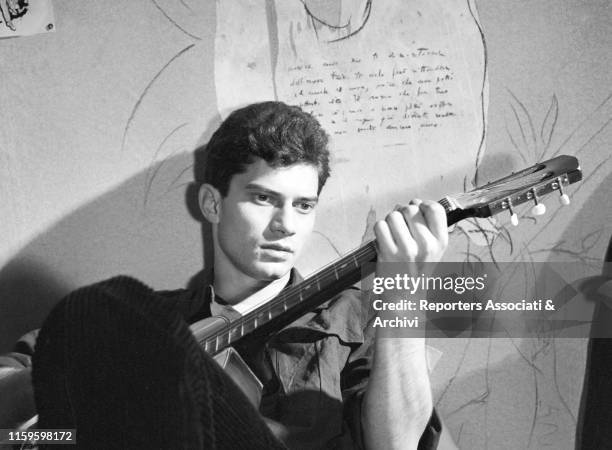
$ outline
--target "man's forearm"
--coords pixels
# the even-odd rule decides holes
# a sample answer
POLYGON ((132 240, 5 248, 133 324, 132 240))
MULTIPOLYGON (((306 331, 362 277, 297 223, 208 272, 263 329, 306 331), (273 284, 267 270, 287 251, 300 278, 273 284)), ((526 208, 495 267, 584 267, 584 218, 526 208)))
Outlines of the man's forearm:
POLYGON ((362 419, 365 443, 368 449, 416 449, 420 438, 431 416, 433 405, 426 361, 424 339, 416 338, 383 338, 377 337, 372 370, 362 409, 362 419))

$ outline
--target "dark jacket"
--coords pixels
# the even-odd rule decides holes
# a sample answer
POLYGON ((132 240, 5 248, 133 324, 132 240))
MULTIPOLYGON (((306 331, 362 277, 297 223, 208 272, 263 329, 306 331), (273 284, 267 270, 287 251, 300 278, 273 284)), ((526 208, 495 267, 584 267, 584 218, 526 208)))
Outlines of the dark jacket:
MULTIPOLYGON (((284 439, 290 448, 335 448, 350 449, 363 447, 361 424, 361 402, 368 381, 372 352, 373 330, 366 325, 372 314, 369 303, 356 288, 351 287, 265 340, 248 346, 238 346, 237 349, 263 383, 264 387, 260 410, 261 414, 282 424, 286 432, 284 439)), ((210 308, 214 295, 211 285, 212 279, 205 279, 201 289, 164 291, 158 292, 175 306, 190 324, 211 315, 210 308)), ((0 358, 0 367, 29 367, 37 331, 26 334, 18 343, 15 352, 0 358)), ((419 443, 419 449, 436 448, 441 427, 435 411, 419 443)), ((295 284, 302 280, 294 270, 289 284, 295 284)), ((217 296, 214 301, 224 303, 217 296)))

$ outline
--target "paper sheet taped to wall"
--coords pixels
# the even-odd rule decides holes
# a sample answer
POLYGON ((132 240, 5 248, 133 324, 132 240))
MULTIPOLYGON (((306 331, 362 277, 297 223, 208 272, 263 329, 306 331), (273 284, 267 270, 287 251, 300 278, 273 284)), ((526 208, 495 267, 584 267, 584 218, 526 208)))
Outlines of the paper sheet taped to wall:
POLYGON ((24 36, 55 31, 53 7, 51 0, 0 0, 0 38, 24 36))
POLYGON ((322 225, 322 232, 343 251, 358 243, 369 209, 380 212, 413 196, 440 197, 449 192, 462 191, 472 179, 483 152, 487 93, 484 43, 472 2, 384 1, 373 0, 321 2, 311 1, 245 1, 229 0, 218 9, 216 49, 216 85, 219 109, 222 116, 241 105, 266 99, 276 99, 300 106, 316 116, 331 136, 334 158, 333 175, 325 194, 334 212, 334 220, 322 225))

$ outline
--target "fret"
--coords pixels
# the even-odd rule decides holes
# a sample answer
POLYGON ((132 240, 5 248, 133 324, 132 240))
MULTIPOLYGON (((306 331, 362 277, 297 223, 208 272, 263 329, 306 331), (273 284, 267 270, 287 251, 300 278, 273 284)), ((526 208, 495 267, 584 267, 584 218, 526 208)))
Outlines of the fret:
POLYGON ((218 342, 219 337, 218 334, 215 338, 215 353, 219 351, 219 340, 218 342))
POLYGON ((238 324, 233 328, 234 334, 234 340, 240 339, 240 338, 245 335, 242 332, 242 326, 238 326, 238 324))
POLYGON ((292 296, 288 296, 285 300, 286 306, 287 304, 287 309, 291 309, 294 305, 300 304, 303 299, 302 293, 300 291, 299 296, 294 295, 292 296))
POLYGON ((338 279, 339 281, 339 277, 336 266, 334 263, 332 266, 334 271, 334 275, 337 281, 338 279))
POLYGON ((347 268, 347 264, 346 262, 344 263, 340 266, 340 270, 345 270, 346 266, 347 268))

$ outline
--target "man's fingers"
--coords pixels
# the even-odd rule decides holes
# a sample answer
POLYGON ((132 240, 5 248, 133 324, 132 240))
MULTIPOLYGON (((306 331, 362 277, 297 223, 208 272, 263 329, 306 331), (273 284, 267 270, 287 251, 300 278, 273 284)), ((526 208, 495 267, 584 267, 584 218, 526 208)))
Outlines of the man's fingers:
POLYGON ((399 210, 395 210, 387 216, 386 221, 388 225, 395 244, 401 252, 407 253, 415 255, 418 250, 418 247, 411 233, 403 211, 399 210))
POLYGON ((437 240, 441 242, 445 247, 448 243, 448 229, 446 213, 443 207, 437 202, 429 200, 425 200, 420 205, 420 210, 429 230, 437 240))
POLYGON ((422 201, 418 199, 415 199, 410 202, 408 206, 404 206, 399 209, 402 213, 411 235, 412 239, 416 241, 419 248, 423 249, 432 238, 432 235, 422 214, 420 208, 422 201))
POLYGON ((387 222, 383 220, 380 220, 375 223, 374 227, 374 231, 376 238, 376 242, 379 254, 386 258, 396 253, 397 251, 397 246, 396 246, 387 222))
POLYGON ((377 239, 380 260, 393 261, 438 261, 443 253, 448 243, 448 235, 445 210, 437 202, 414 199, 408 205, 399 206, 386 217, 384 221, 378 221, 375 225, 374 229, 377 239))

